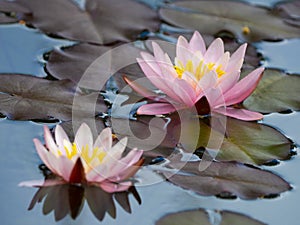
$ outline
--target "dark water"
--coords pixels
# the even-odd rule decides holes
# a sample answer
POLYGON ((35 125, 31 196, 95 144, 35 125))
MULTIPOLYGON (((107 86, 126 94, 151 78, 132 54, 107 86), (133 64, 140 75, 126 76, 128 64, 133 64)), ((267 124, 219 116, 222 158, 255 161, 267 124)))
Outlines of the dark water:
MULTIPOLYGON (((167 213, 197 208, 224 209, 244 213, 271 225, 298 225, 300 220, 299 210, 300 194, 300 161, 299 156, 295 156, 291 160, 283 162, 276 166, 265 168, 277 173, 293 185, 293 190, 282 194, 279 198, 271 199, 261 199, 252 201, 236 200, 224 200, 213 197, 203 197, 182 189, 164 181, 158 176, 145 168, 136 175, 140 182, 137 190, 142 199, 142 205, 138 204, 131 195, 130 200, 133 214, 127 214, 117 203, 117 218, 113 219, 107 215, 102 223, 106 225, 113 224, 131 225, 135 224, 150 225, 167 213)), ((18 188, 18 183, 25 180, 40 179, 44 178, 37 166, 42 162, 37 155, 32 141, 34 137, 42 138, 42 125, 31 122, 22 122, 3 119, 0 122, 0 149, 1 153, 0 164, 0 177, 1 181, 0 192, 0 210, 1 225, 19 225, 55 224, 53 214, 44 216, 42 212, 42 204, 37 204, 33 210, 27 211, 28 205, 37 189, 31 188, 18 188)), ((56 47, 64 45, 71 44, 71 42, 49 38, 35 30, 26 28, 20 25, 1 25, 0 30, 0 73, 26 73, 38 76, 45 76, 42 65, 42 54, 56 47)), ((258 43, 257 46, 266 58, 264 65, 268 67, 276 67, 292 73, 300 73, 300 65, 298 61, 300 49, 300 38, 281 42, 268 42, 258 43)), ((265 117, 263 123, 269 124, 279 129, 297 143, 300 143, 300 113, 296 112, 289 114, 282 114, 274 113, 265 117)), ((100 224, 85 204, 80 216, 75 220, 67 217, 57 224, 100 224)), ((268 4, 276 1, 264 1, 250 1, 268 4)))

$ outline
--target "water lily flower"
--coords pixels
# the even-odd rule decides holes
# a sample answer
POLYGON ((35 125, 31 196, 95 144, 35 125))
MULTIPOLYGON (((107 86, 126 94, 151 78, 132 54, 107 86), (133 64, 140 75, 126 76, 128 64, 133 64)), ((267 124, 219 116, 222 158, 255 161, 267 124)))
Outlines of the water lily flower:
POLYGON ((170 58, 160 47, 157 43, 152 42, 154 55, 144 52, 141 53, 141 58, 136 59, 139 65, 146 76, 152 83, 156 87, 165 94, 165 97, 158 96, 156 93, 147 89, 141 85, 124 77, 125 81, 136 91, 148 98, 157 102, 143 105, 138 109, 137 113, 147 115, 167 114, 183 108, 187 108, 196 107, 197 110, 203 107, 200 100, 205 97, 209 103, 210 111, 220 113, 243 120, 257 120, 263 118, 262 114, 244 109, 234 107, 236 104, 241 103, 245 99, 253 92, 262 76, 264 68, 257 68, 245 77, 240 80, 240 74, 244 59, 247 44, 242 45, 230 56, 229 52, 224 52, 224 42, 219 38, 215 39, 207 49, 201 35, 196 31, 189 42, 184 37, 180 36, 176 46, 176 56, 173 63, 170 58))
POLYGON ((128 189, 133 183, 127 179, 135 174, 143 162, 141 158, 143 151, 135 149, 131 150, 126 156, 122 157, 127 144, 127 137, 123 138, 112 147, 112 132, 110 128, 105 128, 99 135, 94 143, 92 133, 87 124, 83 123, 78 130, 75 136, 75 140, 72 144, 67 135, 61 126, 57 125, 55 129, 55 142, 48 127, 44 126, 45 147, 37 138, 33 140, 38 154, 47 167, 55 174, 61 178, 56 181, 50 180, 43 182, 30 181, 21 183, 20 186, 50 186, 59 183, 90 183, 99 186, 104 190, 108 192, 120 192, 128 189))

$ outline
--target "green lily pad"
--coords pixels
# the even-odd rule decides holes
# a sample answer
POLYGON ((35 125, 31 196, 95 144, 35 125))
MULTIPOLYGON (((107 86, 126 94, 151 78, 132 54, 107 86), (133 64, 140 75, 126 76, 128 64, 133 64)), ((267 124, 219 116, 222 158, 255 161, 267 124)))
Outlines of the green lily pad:
POLYGON ((270 162, 274 160, 285 160, 291 158, 291 151, 293 144, 290 140, 277 130, 267 125, 255 122, 248 122, 235 119, 229 117, 223 118, 223 122, 218 122, 219 118, 209 119, 200 119, 195 117, 181 116, 181 120, 184 118, 184 121, 180 121, 176 116, 171 118, 172 122, 168 123, 168 131, 169 135, 173 135, 173 139, 179 141, 184 151, 192 153, 193 152, 201 157, 204 149, 209 148, 215 156, 218 161, 236 161, 244 163, 262 165, 270 162), (220 128, 222 123, 226 122, 226 130, 220 128), (213 120, 215 124, 213 128, 210 125, 213 120))
POLYGON ((42 119, 56 118, 64 121, 71 120, 74 113, 78 116, 84 117, 86 116, 90 116, 90 110, 94 109, 97 113, 106 111, 106 107, 103 100, 93 101, 98 98, 99 93, 85 94, 78 90, 76 90, 76 85, 68 80, 52 81, 27 75, 11 74, 0 74, 0 112, 5 115, 10 119, 19 120, 42 119), (77 104, 73 103, 76 96, 77 104))
POLYGON ((244 101, 243 105, 248 109, 264 113, 279 112, 289 110, 300 110, 300 75, 288 75, 278 70, 270 70, 265 71, 263 76, 257 87, 253 93, 244 101))
POLYGON ((224 195, 232 197, 234 195, 242 199, 254 199, 272 195, 276 195, 291 189, 291 186, 283 179, 277 175, 272 173, 272 172, 244 165, 244 164, 232 162, 207 162, 209 163, 205 170, 199 169, 202 162, 183 162, 179 161, 177 155, 175 161, 171 159, 169 167, 181 170, 175 173, 167 171, 160 172, 166 177, 168 181, 185 189, 191 190, 201 195, 207 196, 216 195, 224 196, 224 195))
POLYGON ((103 0, 87 0, 85 6, 85 10, 80 9, 77 4, 70 0, 53 0, 49 1, 45 0, 15 0, 19 5, 28 8, 31 13, 25 13, 15 10, 18 14, 18 18, 48 34, 52 34, 69 39, 98 44, 105 44, 119 41, 123 41, 127 42, 136 39, 141 32, 145 30, 154 31, 158 30, 160 22, 156 12, 145 5, 132 0, 113 0, 109 1, 103 0))
POLYGON ((249 42, 254 42, 266 39, 278 39, 299 37, 300 33, 300 29, 293 26, 290 26, 281 18, 267 9, 250 5, 245 3, 230 1, 180 1, 170 5, 170 7, 162 8, 159 12, 162 19, 168 23, 180 27, 188 29, 197 30, 203 33, 214 35, 226 32, 230 33, 238 39, 249 42))
POLYGON ((266 224, 250 217, 242 214, 230 211, 224 210, 223 211, 217 210, 206 210, 200 208, 200 209, 184 211, 180 212, 174 213, 169 214, 159 219, 156 223, 156 225, 180 225, 184 224, 195 225, 214 225, 215 221, 219 221, 218 225, 266 225, 266 224))
POLYGON ((201 157, 205 149, 209 149, 215 155, 215 159, 219 161, 236 161, 255 165, 259 165, 273 163, 277 160, 285 160, 290 159, 293 146, 292 141, 274 128, 264 124, 255 122, 248 122, 226 117, 226 131, 223 133, 217 125, 212 129, 209 119, 200 119, 187 112, 181 114, 180 119, 177 114, 166 118, 161 118, 146 116, 140 116, 135 120, 128 120, 116 118, 111 118, 111 125, 115 132, 121 138, 128 135, 128 143, 133 147, 145 148, 145 155, 150 157, 161 156, 168 158, 173 153, 178 145, 184 152, 193 153, 201 157))

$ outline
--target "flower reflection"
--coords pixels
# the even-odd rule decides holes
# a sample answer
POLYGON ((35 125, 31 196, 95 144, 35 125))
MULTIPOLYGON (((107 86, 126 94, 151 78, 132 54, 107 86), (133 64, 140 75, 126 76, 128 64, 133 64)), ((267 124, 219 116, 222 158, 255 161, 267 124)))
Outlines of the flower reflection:
POLYGON ((130 187, 127 191, 125 191, 114 193, 110 193, 106 192, 102 189, 96 186, 86 185, 80 185, 82 186, 67 184, 66 183, 60 185, 40 187, 33 197, 29 206, 27 210, 32 210, 37 203, 43 202, 43 214, 46 215, 53 211, 56 222, 65 218, 69 214, 71 218, 76 219, 79 215, 84 205, 86 199, 87 204, 95 217, 101 221, 104 219, 106 213, 108 213, 112 218, 116 218, 116 206, 115 202, 117 202, 126 212, 131 213, 131 208, 129 200, 129 195, 133 195, 138 204, 141 204, 141 199, 139 195, 134 186, 130 187))
POLYGON ((154 103, 143 105, 138 109, 137 113, 148 115, 167 114, 180 109, 195 107, 198 111, 203 109, 203 98, 207 99, 211 111, 244 120, 255 120, 263 118, 262 114, 244 109, 236 108, 235 105, 240 103, 250 95, 256 87, 262 75, 264 68, 259 68, 253 71, 244 78, 240 80, 240 74, 244 59, 246 48, 246 43, 241 46, 230 56, 230 52, 224 52, 224 42, 219 38, 215 39, 207 49, 201 35, 196 31, 189 42, 182 36, 179 37, 176 47, 176 56, 173 64, 167 53, 164 53, 158 44, 153 41, 153 48, 154 56, 145 52, 141 52, 141 58, 137 59, 139 65, 148 79, 159 89, 165 93, 165 97, 160 96, 135 82, 125 77, 126 82, 136 91, 146 97, 155 101, 154 103), (226 106, 226 110, 222 109, 226 106))

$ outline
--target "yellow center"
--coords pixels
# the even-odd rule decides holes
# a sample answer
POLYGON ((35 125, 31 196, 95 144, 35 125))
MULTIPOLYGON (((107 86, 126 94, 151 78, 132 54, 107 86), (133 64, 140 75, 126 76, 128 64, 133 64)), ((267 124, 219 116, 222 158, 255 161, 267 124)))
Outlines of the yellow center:
POLYGON ((183 64, 181 61, 178 61, 178 65, 174 66, 174 70, 175 69, 178 76, 178 78, 182 78, 183 73, 186 71, 194 75, 197 80, 199 80, 208 72, 213 70, 217 73, 218 77, 220 77, 226 73, 224 72, 226 71, 222 70, 222 65, 220 65, 216 67, 216 64, 214 63, 209 63, 205 64, 202 59, 199 64, 195 67, 194 66, 192 60, 188 60, 185 66, 183 64))
MULTIPOLYGON (((68 159, 72 160, 73 157, 79 154, 80 154, 82 159, 86 162, 85 163, 89 165, 93 161, 94 161, 96 158, 98 163, 102 163, 107 153, 101 149, 97 148, 99 147, 93 148, 93 149, 90 153, 89 148, 89 146, 87 145, 83 146, 80 152, 75 143, 71 144, 70 142, 64 141, 64 145, 65 155, 68 159)), ((61 156, 62 154, 62 153, 59 149, 58 151, 58 155, 61 156)))

